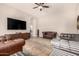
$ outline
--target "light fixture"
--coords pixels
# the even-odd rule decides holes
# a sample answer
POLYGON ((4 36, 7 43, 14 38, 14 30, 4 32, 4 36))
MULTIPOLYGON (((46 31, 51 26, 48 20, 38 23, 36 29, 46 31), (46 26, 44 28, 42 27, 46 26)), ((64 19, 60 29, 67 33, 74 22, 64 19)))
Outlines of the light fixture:
POLYGON ((50 7, 44 4, 46 3, 34 3, 38 6, 32 8, 34 9, 39 8, 40 10, 41 12, 43 8, 48 8, 50 7))
POLYGON ((42 6, 37 7, 41 10, 39 11, 42 11, 42 6))

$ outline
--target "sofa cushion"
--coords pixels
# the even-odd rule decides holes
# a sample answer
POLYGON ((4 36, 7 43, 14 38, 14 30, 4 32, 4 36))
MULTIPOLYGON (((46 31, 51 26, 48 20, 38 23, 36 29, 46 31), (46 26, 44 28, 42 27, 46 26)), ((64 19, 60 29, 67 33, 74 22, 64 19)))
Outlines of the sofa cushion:
POLYGON ((60 47, 67 49, 69 49, 69 45, 67 40, 61 40, 60 43, 60 47))
POLYGON ((0 36, 0 42, 2 42, 6 41, 6 40, 5 36, 0 36))
POLYGON ((52 38, 51 43, 53 46, 54 47, 55 47, 59 48, 60 46, 60 39, 53 39, 52 38))
POLYGON ((5 34, 6 39, 9 40, 13 40, 19 38, 19 34, 5 34))

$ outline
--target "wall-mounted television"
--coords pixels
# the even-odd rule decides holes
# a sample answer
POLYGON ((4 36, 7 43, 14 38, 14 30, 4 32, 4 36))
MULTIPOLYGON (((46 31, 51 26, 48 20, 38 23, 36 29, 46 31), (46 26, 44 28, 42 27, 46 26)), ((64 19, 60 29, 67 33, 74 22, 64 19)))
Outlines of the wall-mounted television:
POLYGON ((7 18, 7 29, 10 30, 26 30, 26 21, 24 21, 17 19, 11 18, 7 18))

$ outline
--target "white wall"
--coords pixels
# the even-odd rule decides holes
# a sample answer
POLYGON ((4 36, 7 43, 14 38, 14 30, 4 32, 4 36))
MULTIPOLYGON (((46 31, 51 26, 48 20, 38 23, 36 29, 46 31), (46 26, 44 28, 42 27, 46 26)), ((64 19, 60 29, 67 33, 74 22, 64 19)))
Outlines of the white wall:
POLYGON ((77 12, 79 9, 77 9, 77 7, 78 5, 77 4, 55 4, 55 5, 53 4, 54 5, 54 8, 51 8, 49 11, 47 11, 47 13, 44 13, 42 14, 42 12, 40 13, 41 14, 41 16, 38 16, 38 27, 40 31, 40 36, 42 36, 42 33, 43 31, 56 31, 59 35, 60 33, 79 33, 77 32, 77 12), (47 14, 47 13, 49 13, 47 14))
POLYGON ((9 33, 23 32, 29 32, 30 28, 30 25, 31 21, 30 23, 31 16, 26 13, 23 12, 19 10, 4 4, 0 4, 0 35, 3 35, 9 33), (7 17, 13 18, 25 21, 27 22, 27 26, 26 24, 27 28, 26 30, 8 30, 7 27, 7 17))

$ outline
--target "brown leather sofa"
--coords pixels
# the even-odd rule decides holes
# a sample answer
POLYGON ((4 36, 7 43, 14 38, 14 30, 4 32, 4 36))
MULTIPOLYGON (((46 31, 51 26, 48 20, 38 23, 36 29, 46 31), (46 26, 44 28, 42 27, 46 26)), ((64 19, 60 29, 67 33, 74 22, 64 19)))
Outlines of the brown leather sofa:
MULTIPOLYGON (((0 36, 0 56, 5 56, 13 54, 19 51, 22 51, 22 47, 23 47, 25 43, 25 39, 27 38, 23 39, 25 38, 17 34, 7 34, 3 36, 0 36)), ((22 35, 22 34, 21 33, 21 35, 22 35)))
POLYGON ((41 33, 43 33, 43 38, 51 39, 56 38, 57 32, 47 31, 41 33))
POLYGON ((25 43, 24 39, 16 39, 12 40, 4 41, 0 42, 0 56, 7 56, 15 53, 19 51, 22 51, 22 48, 25 43))

